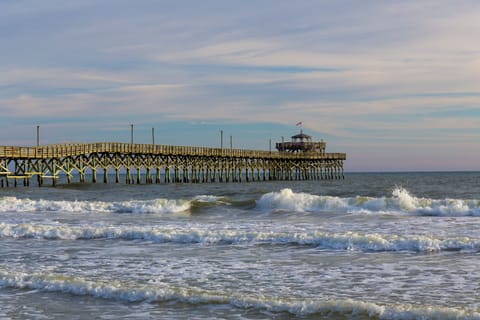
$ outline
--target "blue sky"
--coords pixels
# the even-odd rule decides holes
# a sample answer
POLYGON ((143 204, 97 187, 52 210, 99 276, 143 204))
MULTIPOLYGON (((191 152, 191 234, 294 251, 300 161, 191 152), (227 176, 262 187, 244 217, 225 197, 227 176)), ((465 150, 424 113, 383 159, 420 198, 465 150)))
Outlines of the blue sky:
POLYGON ((36 126, 41 125, 41 143, 112 141, 130 141, 130 124, 134 124, 136 143, 151 143, 151 127, 155 128, 156 142, 162 144, 219 146, 220 130, 224 130, 224 145, 232 135, 234 147, 268 150, 270 138, 274 142, 297 133, 296 123, 302 121, 304 130, 315 138, 327 140, 327 152, 347 152, 346 169, 351 171, 430 170, 480 170, 480 13, 480 1, 261 1, 155 1, 151 0, 123 1, 0 0, 0 145, 35 145, 36 126))

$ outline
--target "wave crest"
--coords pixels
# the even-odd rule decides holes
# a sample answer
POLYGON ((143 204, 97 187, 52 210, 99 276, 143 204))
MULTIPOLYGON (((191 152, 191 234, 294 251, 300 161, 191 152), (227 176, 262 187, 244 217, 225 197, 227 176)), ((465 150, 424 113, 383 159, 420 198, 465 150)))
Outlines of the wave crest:
POLYGON ((420 198, 413 196, 405 188, 397 187, 392 192, 391 197, 378 197, 380 198, 362 196, 350 197, 323 196, 304 193, 296 193, 287 188, 283 189, 278 192, 271 192, 263 195, 257 202, 257 208, 263 211, 276 212, 288 211, 291 212, 328 212, 369 213, 396 213, 400 212, 424 215, 453 216, 480 216, 480 200, 446 199, 442 200, 426 198, 420 198))
POLYGON ((272 297, 261 295, 245 295, 237 293, 206 290, 198 288, 176 287, 153 281, 143 285, 135 283, 108 280, 90 280, 80 277, 50 273, 29 273, 4 269, 0 269, 0 287, 23 288, 77 295, 87 295, 99 298, 116 300, 128 302, 153 302, 176 301, 193 304, 229 304, 237 308, 246 309, 266 310, 270 312, 279 313, 287 312, 296 316, 321 315, 348 317, 366 317, 382 319, 480 319, 480 313, 472 309, 453 308, 440 306, 416 306, 408 304, 381 304, 351 299, 339 299, 333 298, 300 300, 293 298, 272 297))
POLYGON ((0 199, 0 212, 58 212, 87 213, 91 212, 112 213, 178 213, 188 211, 191 207, 192 201, 186 200, 155 199, 153 200, 138 200, 111 202, 95 201, 69 201, 47 200, 42 199, 38 200, 26 199, 19 199, 15 197, 4 197, 0 199))
POLYGON ((208 245, 226 244, 241 245, 255 245, 260 244, 314 246, 320 249, 333 250, 372 251, 405 251, 426 252, 460 250, 480 250, 480 239, 465 237, 456 237, 442 238, 431 236, 414 235, 408 236, 384 235, 375 233, 343 232, 334 233, 315 230, 299 230, 290 228, 285 230, 258 230, 244 231, 233 228, 212 230, 207 227, 201 227, 190 225, 179 227, 178 225, 157 227, 141 226, 74 226, 62 224, 0 223, 0 238, 21 238, 55 240, 83 240, 98 239, 139 240, 157 243, 168 243, 187 244, 198 243, 208 245))

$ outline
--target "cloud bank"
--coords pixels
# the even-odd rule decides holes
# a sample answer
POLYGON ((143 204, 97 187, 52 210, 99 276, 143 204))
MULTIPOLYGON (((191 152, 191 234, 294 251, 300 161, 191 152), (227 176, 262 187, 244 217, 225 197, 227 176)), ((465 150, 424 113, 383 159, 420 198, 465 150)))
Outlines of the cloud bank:
POLYGON ((477 1, 409 1, 395 2, 373 1, 298 1, 294 2, 246 1, 236 3, 221 1, 189 1, 177 3, 166 1, 86 1, 71 3, 50 0, 38 1, 0 2, 0 29, 2 58, 0 62, 0 100, 2 144, 31 144, 31 132, 34 125, 42 124, 49 142, 76 141, 98 141, 122 139, 130 123, 136 123, 140 139, 148 140, 148 128, 155 126, 165 140, 177 144, 202 143, 207 145, 216 143, 216 133, 220 128, 234 132, 243 148, 265 148, 265 140, 295 133, 295 123, 300 121, 313 136, 327 139, 329 150, 348 152, 347 168, 354 170, 480 170, 478 144, 480 136, 480 24, 478 17, 480 6, 477 1), (171 131, 172 125, 202 139, 195 140, 171 131), (191 123, 204 123, 205 129, 191 123))

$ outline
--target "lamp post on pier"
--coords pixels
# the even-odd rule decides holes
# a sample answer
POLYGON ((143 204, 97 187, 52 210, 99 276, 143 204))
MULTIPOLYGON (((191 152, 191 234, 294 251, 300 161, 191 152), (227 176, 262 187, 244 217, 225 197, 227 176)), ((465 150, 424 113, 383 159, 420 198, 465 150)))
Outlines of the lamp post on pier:
POLYGON ((36 129, 37 133, 36 135, 37 145, 36 143, 37 147, 40 145, 40 127, 41 126, 37 125, 37 131, 36 129))
POLYGON ((134 126, 133 124, 129 125, 131 126, 131 144, 135 143, 134 142, 134 126))
POLYGON ((223 130, 220 130, 221 138, 220 145, 222 150, 223 148, 223 130))

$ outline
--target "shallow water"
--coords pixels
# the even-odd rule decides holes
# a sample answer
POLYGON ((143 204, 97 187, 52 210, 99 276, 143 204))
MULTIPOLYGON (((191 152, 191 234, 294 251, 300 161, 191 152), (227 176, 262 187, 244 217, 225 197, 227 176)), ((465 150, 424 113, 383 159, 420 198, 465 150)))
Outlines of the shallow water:
POLYGON ((163 185, 83 184, 61 185, 56 188, 0 188, 0 319, 86 318, 113 319, 123 318, 262 319, 318 318, 441 319, 480 319, 480 264, 479 260, 480 234, 477 226, 480 221, 480 173, 350 173, 345 180, 163 185))

